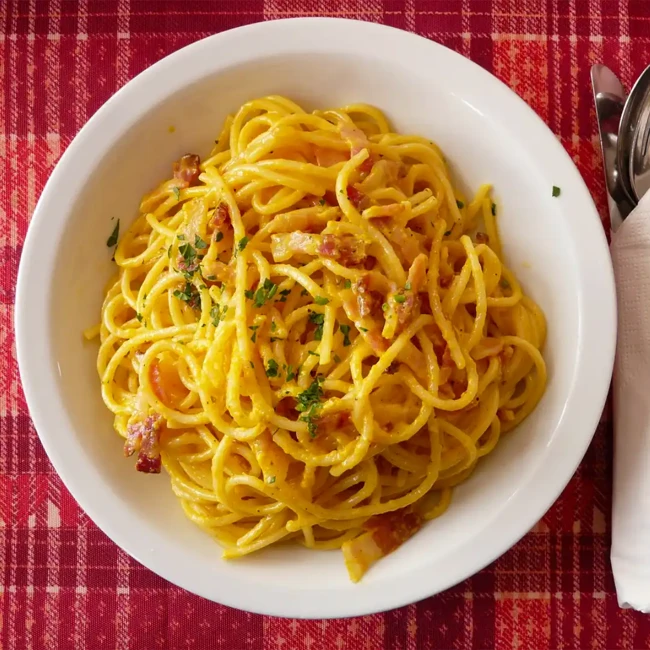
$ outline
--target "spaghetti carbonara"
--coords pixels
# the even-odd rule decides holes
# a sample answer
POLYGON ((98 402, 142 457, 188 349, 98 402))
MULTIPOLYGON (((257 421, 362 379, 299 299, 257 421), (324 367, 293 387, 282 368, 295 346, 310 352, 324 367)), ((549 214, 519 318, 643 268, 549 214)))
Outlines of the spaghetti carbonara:
POLYGON ((140 215, 120 239, 118 222, 110 239, 118 272, 107 288, 99 325, 85 333, 88 338, 101 337, 98 364, 102 394, 128 455, 137 454, 136 469, 149 473, 165 468, 186 515, 222 543, 226 559, 239 557, 289 539, 312 549, 341 548, 351 579, 355 581, 374 563, 448 508, 453 486, 466 479, 506 432, 523 420, 541 399, 547 377, 541 350, 546 334, 543 314, 504 264, 488 185, 469 200, 455 190, 440 149, 426 138, 396 134, 378 109, 362 104, 309 113, 285 97, 271 96, 245 103, 225 124, 207 159, 188 153, 173 165, 173 176, 141 200, 140 215))

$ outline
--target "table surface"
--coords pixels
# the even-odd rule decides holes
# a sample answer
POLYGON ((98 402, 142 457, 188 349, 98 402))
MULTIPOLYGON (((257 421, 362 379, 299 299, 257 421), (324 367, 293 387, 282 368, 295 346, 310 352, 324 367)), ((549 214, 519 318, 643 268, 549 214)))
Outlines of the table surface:
POLYGON ((611 417, 608 409, 581 466, 560 499, 524 539, 485 570, 439 596, 384 614, 348 620, 305 622, 250 615, 208 602, 168 584, 120 551, 81 511, 55 474, 33 430, 19 382, 12 328, 15 281, 25 233, 39 193, 62 152, 85 122, 115 90, 158 59, 200 38, 243 24, 289 16, 328 15, 382 22, 424 35, 462 53, 499 77, 537 111, 563 143, 582 173, 606 222, 604 187, 589 78, 590 65, 602 61, 618 72, 627 87, 650 61, 650 2, 643 0, 254 0, 208 2, 119 0, 0 0, 0 381, 0 647, 8 650, 49 649, 280 649, 469 649, 650 648, 650 617, 618 609, 609 562, 612 466, 611 417))

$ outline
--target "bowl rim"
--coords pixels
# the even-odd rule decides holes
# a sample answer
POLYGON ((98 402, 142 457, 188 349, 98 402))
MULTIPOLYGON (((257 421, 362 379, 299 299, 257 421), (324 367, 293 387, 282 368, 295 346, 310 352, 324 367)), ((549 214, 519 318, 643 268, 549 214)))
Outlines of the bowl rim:
MULTIPOLYGON (((567 152, 539 116, 505 84, 473 62, 438 43, 411 33, 375 23, 333 18, 292 18, 252 24, 215 34, 176 51, 146 69, 117 91, 86 123, 63 154, 47 182, 36 207, 26 236, 16 284, 15 313, 16 350, 21 379, 29 411, 43 446, 58 475, 84 511, 111 540, 146 567, 176 585, 215 602, 261 614, 302 618, 329 618, 365 615, 407 605, 453 586, 490 564, 526 534, 559 496, 580 463, 596 429, 608 392, 613 365, 616 336, 616 303, 614 278, 604 230, 587 187, 567 152), (566 227, 574 240, 582 239, 576 250, 580 295, 577 362, 573 382, 557 427, 572 435, 556 436, 548 444, 546 462, 554 467, 552 474, 536 468, 489 524, 490 530, 498 530, 448 571, 443 585, 431 583, 431 575, 412 580, 402 579, 394 589, 375 590, 365 599, 336 592, 315 600, 307 597, 307 592, 272 584, 260 593, 230 585, 226 588, 207 589, 197 585, 163 557, 151 553, 105 505, 96 503, 87 483, 93 472, 74 465, 84 458, 80 449, 64 449, 58 443, 56 422, 66 422, 65 409, 50 397, 58 375, 42 361, 53 357, 46 326, 50 305, 47 284, 42 282, 43 270, 54 268, 56 247, 66 223, 66 207, 77 197, 77 189, 114 142, 161 100, 218 70, 258 59, 265 52, 275 54, 290 53, 295 41, 310 33, 345 48, 353 47, 349 41, 380 40, 404 57, 435 55, 480 85, 513 114, 518 125, 527 130, 544 155, 550 156, 557 172, 572 192, 563 193, 564 211, 573 214, 566 227), (197 64, 188 75, 169 75, 172 69, 183 67, 189 58, 197 64), (69 183, 71 168, 84 168, 79 183, 69 183), (126 102, 133 110, 119 112, 126 102), (249 47, 236 47, 243 40, 249 47)), ((461 544, 454 557, 466 546, 461 544)))

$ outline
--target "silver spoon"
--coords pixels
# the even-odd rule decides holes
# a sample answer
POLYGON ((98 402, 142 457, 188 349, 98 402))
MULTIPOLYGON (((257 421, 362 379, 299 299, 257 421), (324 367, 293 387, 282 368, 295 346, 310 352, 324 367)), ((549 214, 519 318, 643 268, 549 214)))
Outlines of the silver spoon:
MULTIPOLYGON (((621 185, 635 206, 640 197, 635 186, 633 186, 633 177, 637 179, 639 167, 632 163, 632 159, 636 137, 644 128, 639 129, 650 89, 650 65, 636 81, 628 97, 622 112, 619 129, 617 147, 617 166, 621 179, 621 185)), ((639 146, 641 150, 643 142, 643 133, 641 133, 641 141, 639 146)), ((641 189, 641 185, 637 181, 636 185, 641 189)))
POLYGON ((626 100, 624 88, 614 73, 608 68, 601 64, 595 64, 591 70, 591 75, 601 146, 607 191, 611 199, 615 203, 622 218, 626 217, 633 208, 634 204, 630 197, 632 193, 630 188, 624 186, 624 177, 619 171, 617 158, 619 127, 626 100))
POLYGON ((650 188, 650 67, 648 67, 635 86, 637 93, 635 100, 638 104, 636 120, 634 127, 634 134, 631 151, 629 155, 629 172, 631 188, 638 202, 650 188))

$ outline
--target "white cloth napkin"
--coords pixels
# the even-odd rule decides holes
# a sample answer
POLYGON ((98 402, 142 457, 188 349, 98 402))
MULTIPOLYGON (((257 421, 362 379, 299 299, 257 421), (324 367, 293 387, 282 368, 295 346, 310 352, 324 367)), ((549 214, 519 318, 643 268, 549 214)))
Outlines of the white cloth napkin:
POLYGON ((612 236, 611 251, 616 281, 618 305, 618 335, 613 387, 614 411, 614 470, 612 540, 611 560, 619 606, 650 613, 650 191, 612 236))

